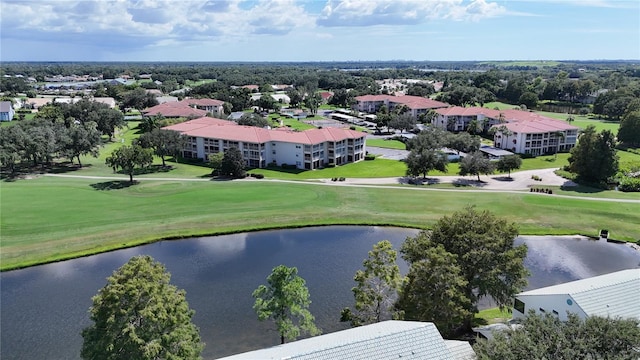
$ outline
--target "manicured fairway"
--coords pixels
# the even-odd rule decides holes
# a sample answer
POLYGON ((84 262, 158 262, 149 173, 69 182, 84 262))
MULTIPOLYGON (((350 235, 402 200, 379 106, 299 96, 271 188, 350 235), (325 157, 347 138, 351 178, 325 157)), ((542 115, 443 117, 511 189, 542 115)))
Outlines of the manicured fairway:
POLYGON ((620 203, 561 198, 522 193, 419 191, 393 187, 373 188, 259 181, 220 182, 216 181, 144 181, 133 186, 110 190, 96 190, 112 185, 105 180, 44 178, 2 183, 0 189, 2 216, 0 222, 2 233, 0 265, 3 270, 144 243, 158 239, 282 227, 333 224, 365 224, 428 227, 443 215, 473 204, 519 223, 522 234, 579 234, 594 235, 602 228, 608 228, 616 239, 640 240, 640 203, 620 203))

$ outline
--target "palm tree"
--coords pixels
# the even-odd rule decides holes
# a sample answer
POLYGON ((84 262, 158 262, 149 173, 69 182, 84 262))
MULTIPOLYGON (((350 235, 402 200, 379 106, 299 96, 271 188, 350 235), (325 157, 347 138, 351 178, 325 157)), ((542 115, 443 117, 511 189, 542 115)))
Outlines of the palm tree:
POLYGON ((556 140, 556 150, 554 156, 554 160, 556 160, 558 151, 559 151, 560 139, 564 140, 565 138, 565 133, 562 131, 557 131, 552 134, 555 136, 556 140))
POLYGON ((501 126, 495 127, 495 126, 490 129, 489 133, 494 135, 495 137, 495 133, 500 132, 501 144, 500 148, 504 148, 504 140, 510 136, 514 133, 510 130, 504 125, 499 125, 501 126))

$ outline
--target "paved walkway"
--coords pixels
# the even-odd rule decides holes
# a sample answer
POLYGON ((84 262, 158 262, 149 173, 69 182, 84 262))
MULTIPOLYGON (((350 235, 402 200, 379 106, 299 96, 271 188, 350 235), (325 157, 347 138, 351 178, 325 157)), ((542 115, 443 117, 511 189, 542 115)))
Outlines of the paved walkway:
MULTIPOLYGON (((553 169, 523 171, 512 173, 512 180, 508 180, 503 176, 481 176, 481 182, 477 182, 477 177, 443 176, 428 177, 427 182, 432 183, 455 183, 476 187, 473 189, 437 188, 421 186, 409 187, 399 187, 395 189, 419 191, 462 192, 473 193, 492 192, 521 194, 531 186, 544 188, 546 186, 576 186, 576 184, 554 174, 553 169), (533 174, 540 177, 543 181, 536 181, 530 178, 533 174)), ((248 178, 232 181, 252 181, 288 183, 312 185, 364 187, 375 188, 389 188, 389 185, 406 184, 409 180, 405 177, 377 178, 349 178, 344 181, 332 181, 330 179, 292 180, 270 179, 258 179, 247 177, 248 178)), ((552 196, 562 198, 625 203, 640 203, 640 199, 597 198, 598 197, 564 195, 539 193, 531 193, 542 196, 552 196)), ((119 180, 128 181, 129 177, 115 176, 89 176, 65 174, 47 174, 43 176, 71 178, 78 178, 102 180, 119 180)), ((184 178, 168 178, 134 177, 135 181, 215 181, 212 179, 184 178)))
MULTIPOLYGON (((429 176, 425 179, 419 178, 415 179, 425 184, 451 183, 461 185, 472 186, 483 189, 502 190, 527 190, 531 187, 558 186, 578 186, 573 182, 563 178, 554 173, 555 169, 544 169, 512 172, 510 180, 506 174, 485 176, 484 174, 480 176, 480 182, 477 181, 477 176, 429 176), (535 175, 540 178, 540 181, 535 180, 531 177, 535 175)), ((345 182, 359 184, 404 184, 408 183, 409 179, 405 177, 395 177, 393 178, 362 178, 346 179, 345 182)))

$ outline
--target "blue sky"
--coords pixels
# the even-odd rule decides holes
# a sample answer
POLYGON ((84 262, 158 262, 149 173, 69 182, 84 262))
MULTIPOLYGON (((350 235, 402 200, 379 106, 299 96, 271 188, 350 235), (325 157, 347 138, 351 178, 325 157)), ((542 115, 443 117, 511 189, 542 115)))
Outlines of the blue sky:
POLYGON ((15 0, 0 0, 0 61, 320 61, 409 60, 454 61, 465 60, 555 60, 640 59, 640 1, 636 0, 249 0, 15 0))

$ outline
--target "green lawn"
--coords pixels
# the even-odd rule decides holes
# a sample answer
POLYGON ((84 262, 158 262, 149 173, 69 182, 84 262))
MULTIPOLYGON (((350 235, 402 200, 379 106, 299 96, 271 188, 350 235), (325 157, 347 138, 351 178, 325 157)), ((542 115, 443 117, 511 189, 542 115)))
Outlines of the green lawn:
POLYGON ((536 196, 528 193, 516 194, 421 191, 408 188, 372 188, 272 182, 266 181, 144 181, 132 186, 127 183, 87 179, 67 179, 45 177, 1 183, 2 241, 0 245, 0 268, 6 269, 141 244, 159 239, 295 226, 338 224, 394 225, 423 228, 429 226, 442 216, 472 204, 518 223, 522 234, 596 234, 602 228, 615 229, 616 238, 631 240, 640 239, 640 204, 536 196))
POLYGON ((406 150, 406 145, 402 142, 397 140, 377 139, 366 139, 366 146, 385 148, 402 150, 406 150))
POLYGON ((489 309, 482 310, 476 315, 476 319, 479 325, 487 324, 491 324, 495 323, 504 322, 512 318, 512 314, 509 308, 503 311, 498 308, 493 308, 489 309))
POLYGON ((348 164, 341 166, 310 171, 295 170, 255 169, 250 171, 250 173, 262 174, 269 178, 292 180, 325 179, 337 177, 354 178, 369 178, 392 177, 404 176, 406 172, 406 166, 404 162, 386 159, 376 159, 372 161, 364 161, 348 164))
POLYGON ((217 80, 215 79, 201 79, 196 81, 188 80, 185 81, 185 86, 193 87, 201 85, 208 83, 214 82, 217 80))

